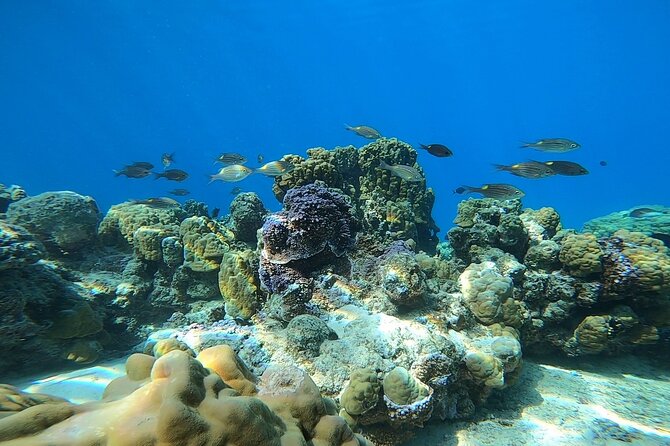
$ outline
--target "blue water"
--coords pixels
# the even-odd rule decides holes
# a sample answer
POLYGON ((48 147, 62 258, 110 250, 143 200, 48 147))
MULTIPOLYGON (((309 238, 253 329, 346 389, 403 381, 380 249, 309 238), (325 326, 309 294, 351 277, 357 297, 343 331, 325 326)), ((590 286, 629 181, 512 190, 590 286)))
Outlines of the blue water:
POLYGON ((668 141, 670 122, 670 4, 667 0, 453 1, 202 1, 0 1, 0 183, 23 185, 31 195, 50 190, 72 190, 95 197, 103 210, 122 200, 164 195, 175 186, 191 189, 192 197, 226 211, 234 185, 258 192, 270 209, 280 207, 271 192, 272 179, 255 175, 238 184, 208 183, 214 155, 225 150, 246 153, 253 167, 259 152, 268 160, 316 146, 363 145, 367 141, 343 129, 343 124, 366 124, 411 143, 444 143, 456 153, 452 159, 439 159, 420 152, 420 161, 437 196, 434 215, 445 236, 461 196, 451 194, 458 185, 508 181, 526 191, 525 207, 553 206, 561 213, 565 225, 578 228, 587 219, 639 204, 670 204, 667 191, 668 141), (590 176, 526 180, 493 170, 491 163, 511 163, 530 159, 573 159, 591 170, 590 176), (176 167, 192 174, 184 184, 164 180, 115 178, 111 171, 133 161, 151 161, 158 166, 165 151, 176 152, 176 167), (519 148, 520 141, 546 137, 567 137, 582 143, 581 149, 564 155, 546 154, 519 148))

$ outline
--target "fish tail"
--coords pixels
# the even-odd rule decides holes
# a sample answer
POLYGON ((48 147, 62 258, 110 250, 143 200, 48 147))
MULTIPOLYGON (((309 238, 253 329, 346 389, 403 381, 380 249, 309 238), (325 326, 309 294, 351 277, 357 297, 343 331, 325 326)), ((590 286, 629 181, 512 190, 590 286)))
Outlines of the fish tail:
POLYGON ((521 142, 521 148, 527 148, 534 147, 535 143, 521 142))
POLYGON ((420 143, 419 144, 420 148, 426 150, 428 149, 428 146, 424 144, 420 143))
POLYGON ((477 192, 481 190, 481 188, 464 185, 460 186, 464 189, 464 192, 469 193, 477 192))
POLYGON ((123 172, 122 171, 114 170, 113 171, 114 173, 116 177, 117 177, 123 174, 123 172))
POLYGON ((165 177, 165 174, 163 173, 158 172, 154 172, 155 177, 154 178, 154 179, 158 179, 162 177, 165 177))
MULTIPOLYGON (((509 171, 509 166, 505 165, 495 164, 492 165, 497 169, 495 170, 502 171, 509 171)), ((465 187, 464 185, 463 187, 465 187)))
POLYGON ((345 123, 344 126, 346 130, 352 130, 353 128, 353 127, 345 123))

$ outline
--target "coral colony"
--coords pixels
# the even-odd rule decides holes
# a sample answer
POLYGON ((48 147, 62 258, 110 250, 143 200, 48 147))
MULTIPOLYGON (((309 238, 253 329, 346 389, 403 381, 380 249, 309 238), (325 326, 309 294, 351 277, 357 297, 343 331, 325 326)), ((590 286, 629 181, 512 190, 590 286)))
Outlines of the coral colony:
POLYGON ((25 393, 8 385, 0 388, 4 419, 0 419, 0 445, 78 445, 195 444, 355 446, 401 444, 426 423, 468 419, 495 392, 515 382, 522 368, 522 352, 551 352, 558 355, 579 356, 656 351, 668 344, 670 320, 670 254, 656 234, 667 222, 667 212, 647 213, 659 223, 623 212, 587 224, 585 233, 563 228, 558 213, 551 208, 523 209, 519 200, 471 199, 460 202, 456 219, 441 243, 431 213, 436 194, 422 181, 407 181, 378 165, 405 165, 423 176, 414 148, 396 139, 380 138, 361 148, 310 149, 306 158, 290 154, 281 159, 292 167, 274 179, 274 193, 284 208, 271 214, 253 191, 238 194, 225 217, 213 219, 203 203, 141 200, 116 204, 102 217, 93 198, 70 192, 50 192, 28 197, 19 186, 0 187, 0 302, 0 330, 4 346, 0 369, 4 373, 53 368, 67 361, 84 364, 127 353, 126 376, 110 382, 100 402, 81 406, 46 395, 25 393))

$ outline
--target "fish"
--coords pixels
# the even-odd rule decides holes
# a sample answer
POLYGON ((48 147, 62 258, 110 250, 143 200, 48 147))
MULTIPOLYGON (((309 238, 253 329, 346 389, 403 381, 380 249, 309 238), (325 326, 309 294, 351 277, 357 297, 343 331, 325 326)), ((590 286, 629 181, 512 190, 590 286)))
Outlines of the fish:
POLYGON ((150 198, 137 200, 130 200, 130 203, 136 205, 145 205, 159 208, 163 207, 167 207, 180 206, 180 203, 173 199, 168 197, 154 197, 150 198))
POLYGON ((234 195, 240 194, 243 190, 238 185, 231 190, 231 194, 234 195))
POLYGON ((174 152, 172 153, 163 153, 161 157, 161 159, 162 163, 165 168, 169 167, 174 161, 174 152))
POLYGON ((174 189, 168 192, 169 193, 176 196, 185 196, 190 194, 190 190, 189 192, 187 189, 178 188, 180 189, 174 189))
POLYGON ((148 170, 150 170, 154 168, 154 166, 152 163, 148 162, 132 162, 134 163, 129 166, 133 167, 137 167, 142 168, 148 170))
POLYGON ((258 154, 257 158, 257 162, 260 164, 262 164, 264 160, 264 156, 262 154, 258 154))
POLYGON ((382 169, 387 170, 396 176, 406 181, 411 182, 418 182, 424 179, 420 172, 415 168, 410 166, 404 165, 388 165, 385 161, 381 160, 378 167, 382 169))
POLYGON ((126 166, 121 170, 113 170, 113 171, 117 177, 123 175, 129 178, 142 178, 146 177, 151 174, 150 170, 145 168, 129 165, 131 166, 126 166))
POLYGON ((535 142, 529 143, 525 143, 520 147, 527 148, 534 148, 534 149, 546 152, 562 153, 574 150, 580 147, 580 144, 565 138, 549 138, 547 139, 541 139, 535 142))
POLYGON ((423 149, 427 151, 431 154, 437 157, 448 157, 453 156, 453 152, 447 147, 441 144, 432 144, 426 145, 419 143, 419 146, 423 149))
POLYGON ((232 164, 224 167, 220 169, 218 173, 210 176, 210 183, 214 181, 219 180, 227 182, 235 182, 243 180, 251 174, 253 170, 245 166, 238 164, 232 164))
POLYGON ((155 179, 161 178, 165 178, 169 180, 176 181, 183 181, 189 177, 188 173, 182 170, 178 169, 168 169, 163 172, 155 173, 155 179))
POLYGON ((634 218, 638 218, 651 217, 658 216, 664 213, 651 208, 644 207, 636 208, 629 212, 629 216, 634 218))
POLYGON ((360 126, 350 126, 345 124, 345 128, 357 134, 358 135, 368 139, 377 139, 382 137, 380 133, 375 129, 371 127, 362 125, 360 126))
POLYGON ((218 218, 220 212, 220 208, 214 208, 211 213, 211 218, 214 219, 218 218))
POLYGON ((517 176, 530 179, 536 179, 548 177, 556 174, 556 172, 549 166, 544 163, 535 161, 530 161, 509 165, 494 164, 494 165, 498 171, 505 171, 517 176))
POLYGON ((542 163, 550 168, 554 173, 559 175, 574 176, 585 175, 589 173, 589 171, 578 163, 567 161, 546 161, 542 163))
POLYGON ((604 166, 603 167, 608 165, 608 162, 604 160, 601 160, 599 163, 600 166, 604 166))
POLYGON ((526 195, 524 192, 512 185, 499 183, 493 183, 489 184, 485 184, 480 187, 462 186, 453 191, 460 194, 465 193, 478 193, 486 197, 501 200, 519 199, 526 195))
POLYGON ((221 163, 225 165, 239 165, 243 164, 247 162, 247 158, 239 153, 225 152, 227 153, 222 153, 215 159, 215 163, 217 162, 221 163))
POLYGON ((269 162, 259 168, 255 169, 255 172, 263 174, 267 176, 274 177, 280 176, 292 172, 295 168, 291 163, 284 161, 279 161, 275 161, 269 162))

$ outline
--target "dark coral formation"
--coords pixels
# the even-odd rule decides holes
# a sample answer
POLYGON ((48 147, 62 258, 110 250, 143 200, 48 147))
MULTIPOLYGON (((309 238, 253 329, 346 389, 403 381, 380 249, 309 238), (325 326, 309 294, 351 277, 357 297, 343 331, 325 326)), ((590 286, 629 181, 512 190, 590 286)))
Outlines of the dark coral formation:
POLYGON ((236 239, 251 243, 256 243, 256 234, 263 224, 264 217, 268 213, 258 195, 252 192, 238 194, 232 201, 230 207, 230 218, 231 230, 235 233, 236 239))
POLYGON ((64 253, 76 252, 95 245, 97 227, 101 217, 95 199, 68 191, 62 192, 49 192, 17 201, 11 204, 7 211, 7 222, 23 226, 42 241, 48 249, 64 253))
POLYGON ((268 217, 262 229, 263 244, 259 273, 263 286, 274 295, 281 295, 281 318, 288 321, 298 314, 304 313, 313 288, 311 273, 326 265, 335 257, 340 257, 353 248, 357 223, 350 204, 344 195, 327 188, 321 182, 291 189, 284 198, 284 209, 268 217))
POLYGON ((381 245, 385 245, 394 240, 414 240, 418 249, 430 253, 434 253, 438 240, 435 234, 439 231, 431 215, 435 197, 432 190, 426 188, 425 181, 417 182, 407 182, 379 168, 380 160, 392 165, 399 164, 411 166, 421 169, 416 163, 417 153, 410 145, 393 138, 381 138, 357 150, 353 147, 341 147, 329 151, 322 148, 309 149, 307 159, 294 155, 284 157, 285 161, 289 162, 295 167, 293 171, 276 179, 274 187, 275 194, 280 200, 293 187, 310 184, 317 180, 324 182, 326 186, 339 189, 350 197, 355 207, 357 217, 361 223, 364 236, 381 245))

